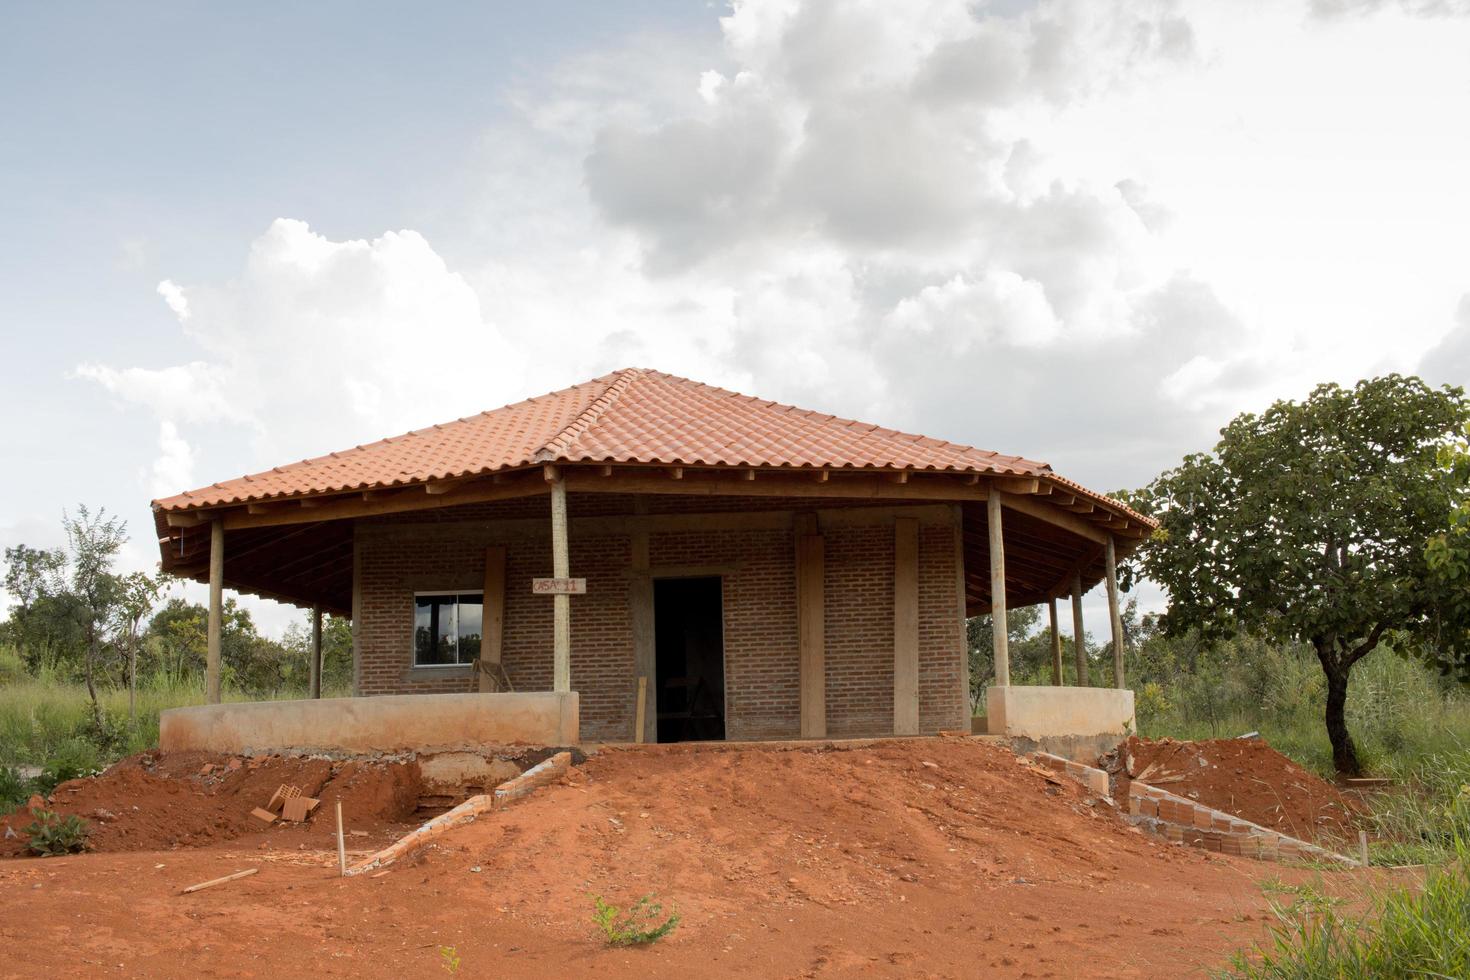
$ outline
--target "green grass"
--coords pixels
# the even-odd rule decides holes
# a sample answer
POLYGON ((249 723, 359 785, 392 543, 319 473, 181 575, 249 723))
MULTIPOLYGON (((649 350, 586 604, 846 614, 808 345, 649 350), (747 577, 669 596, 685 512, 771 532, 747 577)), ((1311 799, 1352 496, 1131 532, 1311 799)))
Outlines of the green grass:
MULTIPOLYGON (((1330 779, 1334 770, 1323 717, 1325 683, 1321 668, 1309 658, 1273 650, 1251 669, 1240 667, 1213 677, 1189 678, 1168 686, 1145 685, 1138 690, 1140 735, 1189 739, 1228 738, 1256 730, 1276 749, 1307 768, 1330 779)), ((1431 670, 1384 649, 1364 659, 1352 672, 1348 704, 1348 724, 1366 771, 1397 778, 1432 761, 1466 755, 1470 750, 1470 691, 1447 684, 1431 670)))
MULTIPOLYGON (((64 680, 43 668, 39 677, 25 672, 15 651, 0 646, 0 766, 44 766, 61 757, 85 769, 100 768, 124 756, 157 746, 160 713, 167 708, 205 703, 202 677, 177 682, 161 677, 139 678, 135 723, 129 723, 128 692, 124 687, 99 689, 99 700, 108 724, 118 736, 101 745, 92 730, 89 699, 84 684, 64 680)), ((240 693, 225 691, 225 701, 260 700, 240 693)), ((281 698, 302 697, 305 692, 282 693, 281 698)))
POLYGON ((1430 869, 1422 889, 1397 888, 1380 895, 1366 895, 1362 903, 1369 911, 1362 916, 1349 913, 1341 900, 1327 897, 1315 886, 1285 886, 1267 881, 1266 891, 1278 895, 1270 901, 1276 920, 1266 941, 1235 955, 1225 976, 1253 980, 1353 980, 1357 978, 1470 977, 1470 847, 1463 839, 1454 842, 1454 859, 1440 868, 1430 869))

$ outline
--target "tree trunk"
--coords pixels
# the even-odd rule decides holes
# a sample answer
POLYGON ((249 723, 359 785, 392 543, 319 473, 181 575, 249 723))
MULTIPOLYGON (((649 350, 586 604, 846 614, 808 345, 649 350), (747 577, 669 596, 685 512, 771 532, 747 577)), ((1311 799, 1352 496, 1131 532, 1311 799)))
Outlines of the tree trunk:
POLYGON ((1345 708, 1347 697, 1350 666, 1336 664, 1329 654, 1324 656, 1318 651, 1327 679, 1327 689, 1325 719, 1333 754, 1334 767, 1340 776, 1356 777, 1361 775, 1361 769, 1356 750, 1345 720, 1345 708))
POLYGON ((93 678, 94 663, 96 658, 96 645, 95 633, 89 636, 85 664, 85 680, 88 693, 94 707, 98 706, 98 701, 93 678))
POLYGON ((131 638, 129 644, 128 678, 129 700, 129 718, 130 726, 136 726, 135 686, 136 678, 136 638, 131 638))

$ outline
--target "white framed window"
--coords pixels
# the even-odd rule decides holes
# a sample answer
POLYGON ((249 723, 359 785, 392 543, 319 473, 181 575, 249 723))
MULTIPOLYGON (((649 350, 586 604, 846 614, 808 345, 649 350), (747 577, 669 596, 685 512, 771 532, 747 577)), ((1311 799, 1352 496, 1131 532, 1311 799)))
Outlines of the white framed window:
POLYGON ((483 593, 445 592, 415 592, 414 601, 414 632, 413 667, 449 667, 472 664, 480 656, 483 616, 483 593))

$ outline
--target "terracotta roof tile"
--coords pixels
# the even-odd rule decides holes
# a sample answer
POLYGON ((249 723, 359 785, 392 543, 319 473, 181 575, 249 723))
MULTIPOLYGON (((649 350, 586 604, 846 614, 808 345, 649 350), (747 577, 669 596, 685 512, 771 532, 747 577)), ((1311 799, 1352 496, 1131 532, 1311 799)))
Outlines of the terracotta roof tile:
POLYGON ((902 469, 1046 477, 1101 501, 1107 498, 1055 476, 1047 464, 779 404, 651 370, 627 369, 575 386, 469 417, 212 485, 154 502, 160 511, 215 506, 309 494, 377 488, 473 475, 549 462, 650 463, 723 466, 902 469))

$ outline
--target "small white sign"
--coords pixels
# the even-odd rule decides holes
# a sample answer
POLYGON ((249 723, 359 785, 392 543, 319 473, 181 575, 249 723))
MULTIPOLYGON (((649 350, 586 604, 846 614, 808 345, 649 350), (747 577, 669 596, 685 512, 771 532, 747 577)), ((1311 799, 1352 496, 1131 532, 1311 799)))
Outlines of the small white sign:
POLYGON ((562 594, 569 595, 584 595, 587 590, 585 578, 533 578, 532 585, 533 594, 552 595, 562 594))

